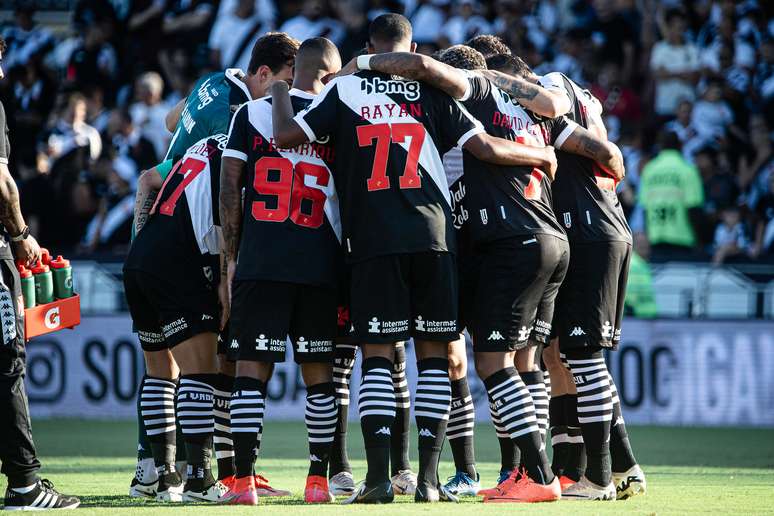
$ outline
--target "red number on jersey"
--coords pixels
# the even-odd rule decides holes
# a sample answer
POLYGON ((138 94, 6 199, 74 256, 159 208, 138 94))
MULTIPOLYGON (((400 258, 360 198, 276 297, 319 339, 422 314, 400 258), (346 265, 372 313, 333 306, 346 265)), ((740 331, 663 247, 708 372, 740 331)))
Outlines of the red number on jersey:
POLYGON ((399 180, 400 189, 421 188, 421 178, 418 173, 418 162, 425 136, 425 130, 423 125, 419 123, 397 123, 395 124, 381 124, 357 126, 358 145, 364 147, 371 146, 376 138, 376 148, 371 176, 367 180, 367 191, 381 190, 390 188, 390 180, 386 173, 387 162, 390 143, 404 143, 407 136, 411 138, 405 168, 399 180))
POLYGON ((529 178, 529 182, 524 191, 524 195, 527 200, 540 200, 542 193, 542 181, 544 177, 544 173, 540 170, 534 167, 529 178))
MULTIPOLYGON (((169 181, 178 173, 183 175, 183 179, 178 185, 167 200, 162 203, 159 207, 159 211, 160 215, 173 216, 176 205, 185 188, 204 170, 208 163, 205 161, 193 157, 189 157, 178 162, 165 181, 162 187, 162 193, 169 181)), ((155 203, 150 213, 156 212, 156 204, 155 203)), ((161 193, 156 201, 161 198, 161 193)))
POLYGON ((254 220, 273 222, 283 222, 289 218, 297 225, 316 229, 322 225, 324 216, 324 205, 327 197, 324 191, 306 185, 306 177, 315 178, 315 184, 324 187, 328 185, 330 177, 329 171, 324 167, 309 163, 301 162, 296 165, 295 169, 289 160, 279 157, 264 157, 256 162, 253 186, 256 192, 263 195, 273 195, 277 198, 276 208, 267 208, 265 201, 253 201, 251 209, 254 220), (279 180, 269 181, 269 171, 278 171, 279 180))

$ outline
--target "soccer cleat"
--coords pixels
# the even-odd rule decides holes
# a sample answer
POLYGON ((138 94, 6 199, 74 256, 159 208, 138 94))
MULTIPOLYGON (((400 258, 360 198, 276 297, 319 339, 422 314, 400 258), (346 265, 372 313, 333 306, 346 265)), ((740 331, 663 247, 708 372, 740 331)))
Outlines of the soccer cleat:
POLYGON ((424 503, 447 502, 458 503, 459 499, 443 486, 436 487, 423 483, 418 483, 415 492, 414 499, 415 503, 424 503))
POLYGON ((476 478, 474 481, 466 472, 457 472, 454 477, 449 477, 448 482, 443 486, 447 491, 453 495, 458 496, 476 496, 480 489, 480 475, 476 473, 476 478))
POLYGON ((182 502, 183 498, 184 484, 178 472, 173 470, 172 472, 160 474, 156 494, 155 500, 165 502, 182 502))
POLYGON ((267 478, 257 473, 254 477, 255 489, 259 497, 274 497, 291 496, 291 491, 276 489, 270 486, 267 478))
POLYGON ((580 480, 562 491, 562 499, 568 500, 589 501, 612 501, 616 500, 616 487, 612 482, 606 486, 600 486, 592 482, 583 476, 580 480))
POLYGON ((410 470, 401 470, 391 478, 391 482, 394 493, 398 495, 412 495, 415 493, 417 484, 417 476, 410 470))
POLYGON ((501 470, 498 479, 496 487, 485 489, 480 489, 476 495, 486 497, 499 493, 502 489, 501 485, 502 486, 504 482, 508 481, 512 475, 513 475, 514 471, 505 470, 501 470))
POLYGON ((363 482, 348 499, 343 502, 345 504, 377 504, 392 503, 394 499, 394 490, 391 482, 384 482, 372 487, 368 486, 363 482))
POLYGON ((485 498, 483 503, 528 503, 551 502, 559 500, 562 494, 558 477, 554 477, 553 481, 548 484, 539 484, 535 482, 525 473, 520 473, 515 481, 510 481, 503 484, 505 489, 498 493, 485 498))
POLYGON ((568 487, 576 483, 576 481, 564 475, 557 477, 559 478, 560 486, 563 492, 567 487, 568 487))
POLYGON ((61 494, 56 491, 52 483, 46 479, 39 479, 31 490, 25 493, 20 493, 11 488, 7 488, 4 501, 4 510, 34 511, 75 509, 79 506, 80 502, 78 498, 61 494))
POLYGON ((206 502, 221 503, 225 501, 229 488, 220 481, 216 481, 208 487, 201 489, 192 487, 190 483, 186 483, 186 487, 183 493, 183 502, 206 502))
POLYGON ((135 498, 153 498, 156 494, 158 479, 158 474, 156 470, 153 458, 138 459, 136 466, 136 471, 130 485, 129 496, 135 498))
POLYGON ((617 473, 613 472, 612 477, 613 482, 616 488, 616 499, 623 500, 639 495, 644 495, 647 490, 646 479, 644 473, 639 465, 635 464, 632 468, 622 473, 617 473))
POLYGON ((352 495, 355 489, 355 485, 352 474, 348 472, 340 472, 329 479, 329 485, 330 493, 335 496, 342 495, 352 495))
POLYGON ((322 476, 311 475, 307 477, 306 486, 304 492, 304 499, 305 503, 329 503, 334 501, 334 497, 329 490, 328 480, 322 476))
POLYGON ((240 505, 259 505, 258 496, 256 492, 254 476, 237 478, 230 477, 229 490, 223 497, 222 501, 227 504, 240 505))

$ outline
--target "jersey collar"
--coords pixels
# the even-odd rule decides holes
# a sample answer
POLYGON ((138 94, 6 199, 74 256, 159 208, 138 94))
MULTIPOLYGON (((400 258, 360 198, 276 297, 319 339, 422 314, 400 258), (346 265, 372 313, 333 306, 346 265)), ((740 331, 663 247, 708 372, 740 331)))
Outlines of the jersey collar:
POLYGON ((291 88, 289 91, 289 95, 309 99, 314 99, 315 97, 316 96, 305 91, 295 88, 291 88))
POLYGON ((247 101, 252 100, 250 93, 246 85, 242 80, 245 74, 241 69, 237 68, 229 68, 224 71, 225 78, 233 84, 236 85, 245 95, 247 101))

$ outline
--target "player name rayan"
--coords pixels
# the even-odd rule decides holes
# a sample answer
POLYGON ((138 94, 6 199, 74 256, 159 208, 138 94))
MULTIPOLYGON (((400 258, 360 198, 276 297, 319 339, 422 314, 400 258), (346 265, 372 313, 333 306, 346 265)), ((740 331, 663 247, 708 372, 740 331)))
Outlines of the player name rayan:
MULTIPOLYGON (((313 156, 323 160, 326 162, 331 163, 335 161, 335 153, 332 147, 319 142, 311 143, 303 143, 294 148, 286 149, 277 147, 274 142, 274 138, 266 139, 258 135, 253 137, 253 150, 259 149, 266 152, 287 152, 305 156, 313 156)), ((326 136, 326 144, 328 139, 326 136)))
POLYGON ((361 118, 372 120, 385 118, 402 117, 411 117, 415 118, 422 117, 422 105, 414 103, 386 103, 384 104, 377 104, 361 106, 360 111, 361 118))

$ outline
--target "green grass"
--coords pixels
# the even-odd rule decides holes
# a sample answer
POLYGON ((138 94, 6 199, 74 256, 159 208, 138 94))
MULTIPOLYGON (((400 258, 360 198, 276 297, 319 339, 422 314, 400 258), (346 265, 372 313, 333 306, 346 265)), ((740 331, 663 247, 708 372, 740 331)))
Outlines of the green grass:
MULTIPOLYGON (((774 430, 661 428, 657 427, 632 427, 629 432, 637 454, 647 474, 649 489, 648 495, 623 502, 605 503, 562 502, 527 506, 480 505, 477 499, 464 499, 464 503, 453 507, 447 504, 413 505, 410 497, 398 497, 392 506, 303 506, 300 496, 307 468, 305 432, 302 423, 267 422, 259 467, 271 480, 273 485, 293 491, 294 497, 282 499, 263 499, 260 507, 215 507, 203 505, 172 508, 149 501, 129 499, 126 494, 134 468, 135 428, 133 422, 90 422, 70 420, 37 421, 34 433, 44 467, 42 473, 64 492, 80 495, 84 507, 79 514, 125 514, 155 516, 161 513, 178 514, 323 514, 367 513, 374 516, 388 515, 445 514, 504 513, 581 515, 590 514, 685 514, 689 513, 740 514, 774 514, 774 430)), ((476 450, 483 483, 488 487, 495 481, 499 464, 498 450, 492 427, 477 425, 476 450)), ((350 448, 356 478, 363 478, 365 470, 359 427, 354 423, 351 427, 350 448)), ((452 475, 452 463, 447 445, 442 466, 442 475, 452 475)), ((5 489, 4 480, 0 480, 0 488, 5 489)))

